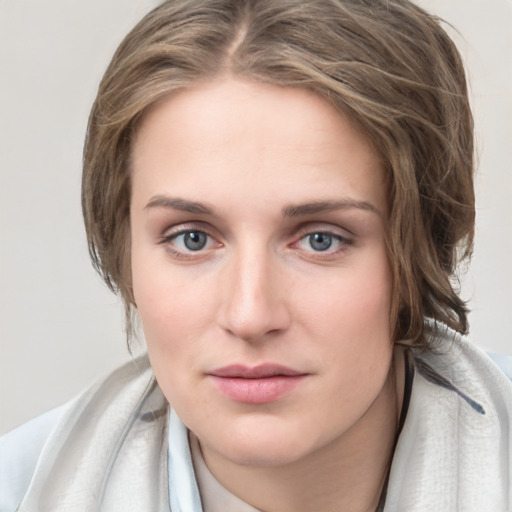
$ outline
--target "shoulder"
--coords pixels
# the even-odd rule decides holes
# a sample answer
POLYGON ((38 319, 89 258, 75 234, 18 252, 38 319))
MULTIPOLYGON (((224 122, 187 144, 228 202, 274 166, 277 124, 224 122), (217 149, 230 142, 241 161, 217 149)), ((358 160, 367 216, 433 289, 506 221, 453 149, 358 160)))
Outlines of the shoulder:
POLYGON ((437 326, 430 334, 431 350, 411 349, 415 371, 407 417, 397 444, 390 475, 387 504, 389 510, 417 510, 420 502, 422 510, 508 510, 512 463, 512 432, 510 428, 512 417, 512 383, 506 374, 510 358, 499 357, 497 363, 487 354, 464 337, 443 326, 437 326))
POLYGON ((49 411, 31 420, 6 434, 0 438, 0 494, 2 498, 0 504, 0 512, 10 512, 16 510, 29 485, 39 457, 45 443, 50 434, 70 405, 66 404, 49 411))
POLYGON ((433 382, 455 392, 466 401, 468 397, 483 405, 487 402, 487 407, 495 409, 503 415, 512 415, 512 357, 505 355, 489 354, 465 337, 441 324, 430 324, 430 333, 431 351, 415 353, 416 366, 422 376, 433 382))
MULTIPOLYGON (((147 396, 159 395, 151 392, 155 387, 153 375, 146 355, 131 360, 98 381, 65 405, 50 411, 30 421, 0 438, 0 512, 13 512, 30 497, 31 506, 37 508, 38 494, 43 487, 53 488, 56 478, 54 463, 58 460, 70 462, 69 467, 80 469, 80 457, 90 453, 90 441, 96 434, 96 449, 92 450, 94 456, 90 458, 92 464, 103 456, 104 440, 110 436, 117 442, 119 431, 123 434, 125 425, 129 423, 133 415, 141 411, 141 401, 147 396), (120 414, 112 414, 112 406, 114 402, 118 404, 117 410, 120 414), (82 440, 82 444, 78 447, 77 440, 82 440)), ((69 483, 69 478, 60 487, 56 494, 63 493, 69 483)), ((151 418, 156 414, 153 410, 147 415, 142 417, 142 425, 147 424, 146 416, 151 418)), ((146 400, 149 408, 155 404, 150 400, 146 400)), ((66 480, 64 472, 61 480, 66 480)))
POLYGON ((511 381, 512 379, 512 355, 493 353, 495 352, 487 352, 487 354, 493 361, 503 372, 511 381))
POLYGON ((427 331, 427 337, 431 350, 422 353, 420 357, 426 355, 426 359, 448 362, 448 365, 458 367, 459 365, 471 367, 478 372, 495 374, 497 372, 499 376, 505 375, 508 379, 512 379, 512 355, 500 354, 485 350, 468 337, 450 329, 446 325, 434 322, 429 319, 426 323, 427 331))

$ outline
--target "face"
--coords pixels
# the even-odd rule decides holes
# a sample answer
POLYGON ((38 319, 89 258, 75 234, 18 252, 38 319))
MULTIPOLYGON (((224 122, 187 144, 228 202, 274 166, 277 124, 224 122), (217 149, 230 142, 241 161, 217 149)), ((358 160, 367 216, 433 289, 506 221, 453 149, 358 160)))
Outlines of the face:
POLYGON ((386 187, 378 158, 363 135, 324 100, 304 90, 225 79, 170 95, 146 114, 134 142, 131 217, 133 287, 151 362, 161 389, 184 423, 198 436, 203 447, 218 458, 240 464, 277 465, 297 461, 342 439, 359 426, 381 394, 389 372, 392 349, 390 335, 391 275, 385 244, 386 187))

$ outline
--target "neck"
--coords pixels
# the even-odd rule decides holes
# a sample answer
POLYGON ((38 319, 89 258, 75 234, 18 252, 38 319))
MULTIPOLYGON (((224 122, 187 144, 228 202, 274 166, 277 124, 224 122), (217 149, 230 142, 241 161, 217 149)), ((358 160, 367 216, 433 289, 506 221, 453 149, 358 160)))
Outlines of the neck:
POLYGON ((331 443, 295 462, 278 467, 256 467, 225 463, 220 464, 214 453, 203 449, 203 455, 208 468, 221 484, 244 501, 261 511, 270 512, 298 512, 314 510, 320 512, 347 510, 362 512, 374 511, 378 504, 392 459, 401 405, 403 400, 404 376, 403 353, 397 349, 388 378, 379 395, 362 418, 346 432, 331 443))

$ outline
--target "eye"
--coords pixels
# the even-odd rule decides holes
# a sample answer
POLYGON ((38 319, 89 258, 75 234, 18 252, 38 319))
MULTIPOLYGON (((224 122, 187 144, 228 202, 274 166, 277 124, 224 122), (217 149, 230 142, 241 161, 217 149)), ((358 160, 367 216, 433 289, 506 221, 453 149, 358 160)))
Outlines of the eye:
POLYGON ((220 246, 209 234, 203 231, 195 229, 183 229, 179 231, 162 237, 159 243, 165 246, 168 251, 175 257, 185 259, 189 259, 195 255, 199 256, 204 255, 210 250, 220 246))
POLYGON ((300 250, 312 255, 316 254, 319 256, 323 255, 328 256, 335 255, 342 251, 352 244, 352 240, 341 235, 326 231, 313 231, 315 232, 310 232, 301 237, 295 245, 300 250))
POLYGON ((314 233, 306 236, 307 242, 312 249, 316 251, 325 251, 331 248, 334 242, 339 241, 331 234, 327 233, 323 233, 314 233))
POLYGON ((208 236, 206 233, 199 231, 187 231, 180 234, 176 235, 172 238, 174 245, 180 246, 181 249, 192 251, 199 251, 205 248, 208 242, 208 236))

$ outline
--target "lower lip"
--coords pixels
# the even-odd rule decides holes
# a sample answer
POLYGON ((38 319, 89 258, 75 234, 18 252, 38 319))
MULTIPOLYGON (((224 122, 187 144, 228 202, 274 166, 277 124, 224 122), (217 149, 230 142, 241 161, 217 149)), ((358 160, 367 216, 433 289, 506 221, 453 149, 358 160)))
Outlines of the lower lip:
POLYGON ((213 381, 218 390, 229 398, 235 401, 248 404, 263 404, 272 402, 280 399, 292 391, 305 377, 305 375, 299 375, 295 376, 276 376, 264 378, 253 378, 255 379, 223 377, 212 376, 213 381))

